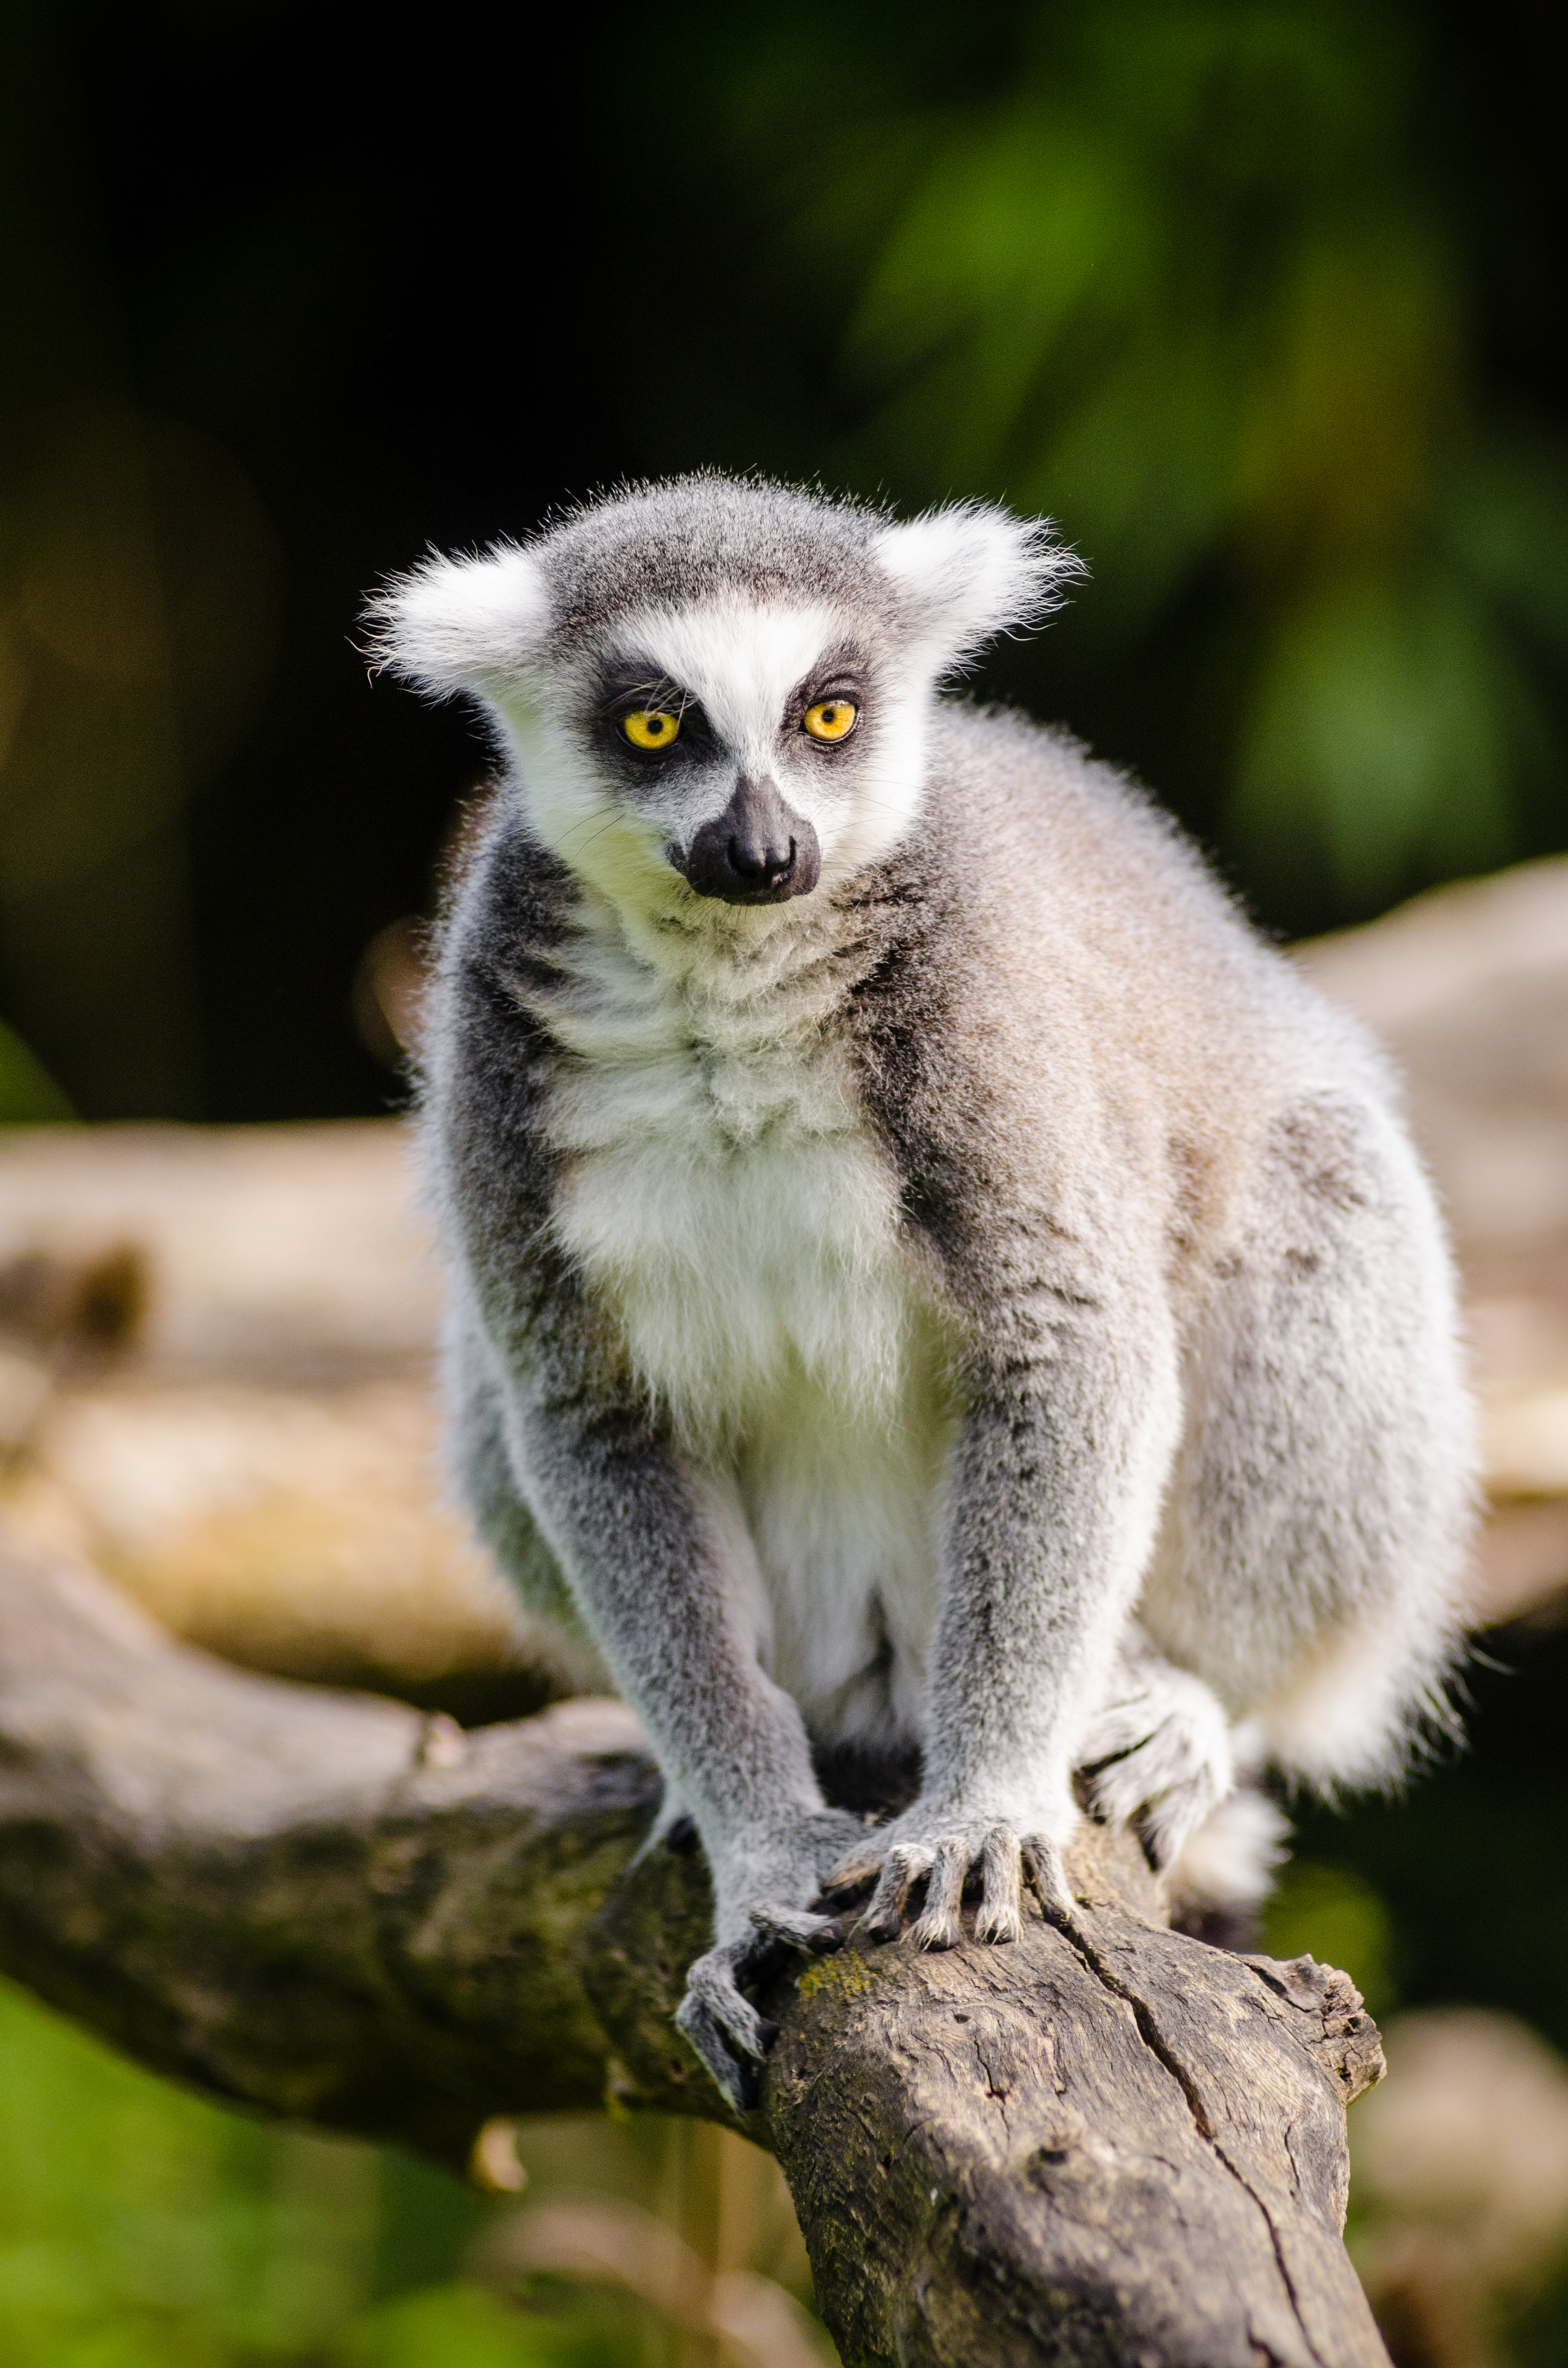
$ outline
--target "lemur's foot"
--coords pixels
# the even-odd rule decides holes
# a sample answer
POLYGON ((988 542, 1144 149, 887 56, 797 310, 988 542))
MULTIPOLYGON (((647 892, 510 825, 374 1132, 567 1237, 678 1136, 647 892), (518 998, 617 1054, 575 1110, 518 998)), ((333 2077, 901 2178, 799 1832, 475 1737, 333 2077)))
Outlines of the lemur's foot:
POLYGON ((855 1893, 875 1881, 876 1889, 858 1923, 858 1931, 872 1942, 895 1940, 903 1928, 912 1888, 924 1878, 926 1901, 913 1926, 913 1937, 922 1948, 949 1948, 961 1941, 960 1904, 967 1883, 978 1873, 982 1899, 975 1925, 976 1940, 1005 1944, 1022 1936, 1022 1890, 1026 1878, 1048 1917, 1070 1916, 1072 1904, 1056 1837, 1029 1826, 945 1814, 918 1804, 887 1827, 869 1833, 840 1861, 828 1878, 828 1890, 855 1893))
POLYGON ((787 1952, 825 1953, 843 1945, 845 1931, 839 1918, 814 1908, 826 1869, 864 1829, 859 1819, 846 1812, 828 1810, 804 1816, 793 1827, 752 1850, 739 1844, 721 1877, 719 1929, 723 1938, 688 1968, 687 1992, 675 2019, 733 2108, 740 2113, 753 2109, 759 2100, 758 2068, 777 2032, 744 1994, 744 1989, 780 1969, 787 1952))
POLYGON ((1233 1747, 1226 1713, 1204 1681, 1152 1656, 1131 1663, 1086 1734, 1078 1756, 1093 1813, 1105 1822, 1133 1825, 1158 1869, 1169 1867, 1187 1841, 1233 1790, 1235 1779, 1233 1747))
POLYGON ((675 2018, 734 2112, 745 2112, 759 2101, 758 2067, 773 2034, 771 2027, 742 1992, 740 1982, 747 1978, 761 1951, 744 1940, 710 1950, 688 1967, 687 1991, 675 2018))

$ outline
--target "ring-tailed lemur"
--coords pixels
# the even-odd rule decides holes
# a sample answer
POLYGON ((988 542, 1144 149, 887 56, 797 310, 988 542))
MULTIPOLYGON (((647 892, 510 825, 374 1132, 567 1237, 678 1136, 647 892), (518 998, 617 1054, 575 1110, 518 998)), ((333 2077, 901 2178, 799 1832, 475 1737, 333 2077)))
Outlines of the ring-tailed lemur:
POLYGON ((982 1940, 1019 1931, 1021 1861, 1056 1908, 1078 1784, 1101 1816, 1134 1820, 1188 1892, 1260 1896, 1273 1848, 1274 1812, 1235 1780, 1266 1761, 1329 1788, 1393 1770, 1452 1656, 1471 1500, 1471 1433, 1443 1232, 1380 1053, 1250 930, 1167 821, 1062 735, 939 697, 940 681, 987 636, 1040 617, 1076 564, 1041 525, 968 504, 899 524, 861 506, 708 474, 608 498, 526 544, 424 564, 375 604, 380 655, 426 692, 477 697, 506 757, 506 781, 449 916, 428 1025, 425 1127, 451 1273, 447 1371, 457 1468, 479 1528, 537 1608, 584 1624, 648 1731, 676 1810, 696 1820, 714 1879, 715 1946, 692 1967, 680 2022, 733 2101, 748 2096, 765 2033, 741 1986, 764 1943, 826 1938, 823 1889, 879 1878, 862 1930, 891 1938, 924 1877, 918 1942, 953 1942, 966 1877, 980 1873, 982 1940), (818 1771, 832 1747, 919 1754, 918 1797, 878 1827, 824 1800, 818 1771))

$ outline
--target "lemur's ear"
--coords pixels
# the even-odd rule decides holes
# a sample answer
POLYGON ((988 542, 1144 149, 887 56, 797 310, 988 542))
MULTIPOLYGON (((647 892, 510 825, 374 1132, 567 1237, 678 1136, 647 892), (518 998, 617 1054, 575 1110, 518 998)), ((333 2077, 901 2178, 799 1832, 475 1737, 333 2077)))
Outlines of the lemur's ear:
POLYGON ((466 559, 434 556, 387 586, 367 605, 368 655, 428 693, 441 697, 464 689, 490 692, 525 670, 540 647, 550 619, 543 573, 530 552, 501 543, 481 556, 466 559))
POLYGON ((1050 520, 1022 519, 995 506, 966 501, 880 530, 872 541, 875 553, 899 589, 915 633, 942 667, 959 664, 997 632, 1037 625, 1062 602, 1060 586, 1087 573, 1075 552, 1056 539, 1050 520))

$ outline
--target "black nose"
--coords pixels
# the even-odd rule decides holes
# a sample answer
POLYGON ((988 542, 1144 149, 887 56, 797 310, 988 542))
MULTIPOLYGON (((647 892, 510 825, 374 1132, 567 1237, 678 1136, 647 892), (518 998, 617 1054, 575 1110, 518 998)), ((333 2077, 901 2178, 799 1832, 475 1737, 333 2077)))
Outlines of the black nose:
POLYGON ((798 840, 793 834, 789 835, 787 846, 774 846, 772 833, 758 827, 749 831, 733 833, 729 838, 724 852, 729 870, 746 888, 778 886, 792 871, 796 863, 798 840))
POLYGON ((820 877, 820 848, 811 823, 790 809, 772 782, 756 782, 743 777, 726 810, 699 828, 684 858, 672 849, 672 858, 697 893, 738 904, 770 903, 809 893, 820 877))

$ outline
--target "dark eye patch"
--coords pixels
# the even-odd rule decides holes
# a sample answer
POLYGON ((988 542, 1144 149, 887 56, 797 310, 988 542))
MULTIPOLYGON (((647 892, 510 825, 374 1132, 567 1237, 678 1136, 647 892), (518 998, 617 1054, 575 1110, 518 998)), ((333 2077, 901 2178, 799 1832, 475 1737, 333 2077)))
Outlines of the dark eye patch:
POLYGON ((713 735, 701 702, 656 667, 642 667, 631 662, 606 672, 593 705, 591 720, 599 746, 640 767, 661 764, 678 749, 687 758, 713 746, 713 735), (622 726, 625 717, 642 710, 671 712, 679 719, 680 733, 664 747, 638 748, 626 738, 622 726))

